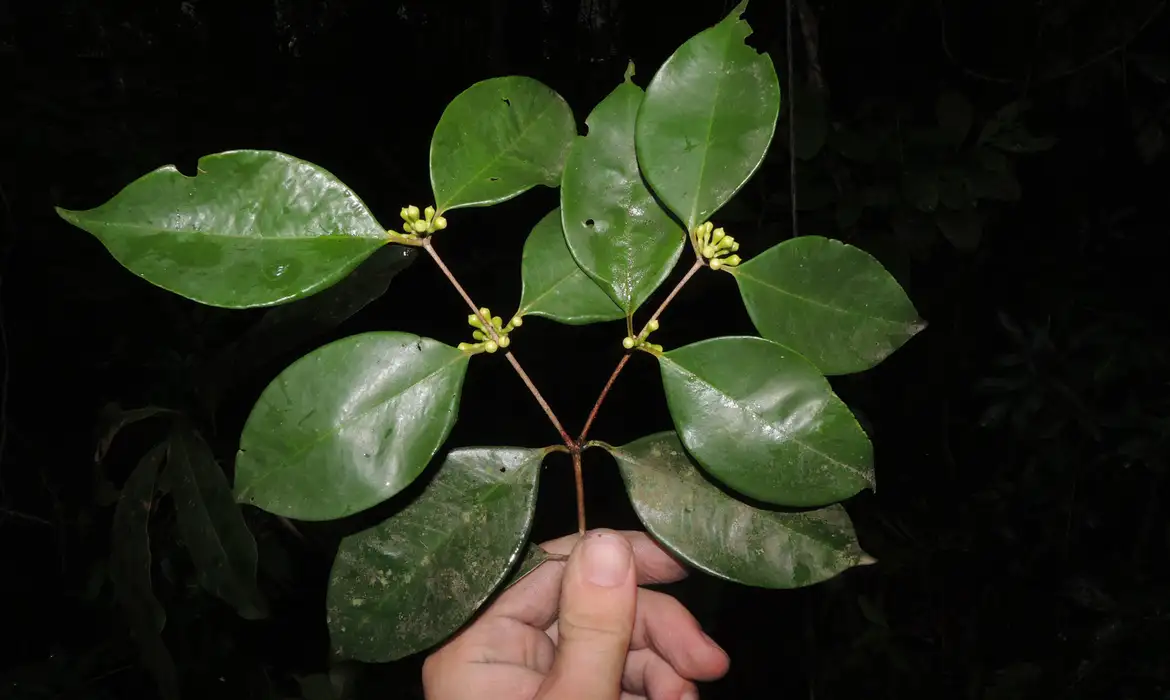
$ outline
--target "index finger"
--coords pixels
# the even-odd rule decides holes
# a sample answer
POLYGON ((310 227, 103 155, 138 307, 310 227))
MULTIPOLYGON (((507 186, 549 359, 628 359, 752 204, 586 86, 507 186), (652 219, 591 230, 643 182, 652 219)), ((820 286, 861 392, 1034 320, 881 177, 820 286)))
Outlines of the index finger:
MULTIPOLYGON (((552 624, 557 615, 561 584, 565 561, 546 561, 506 591, 484 612, 483 617, 498 616, 507 617, 543 630, 552 624)), ((633 546, 638 585, 675 582, 687 576, 687 571, 681 564, 645 533, 640 531, 619 531, 633 546)), ((551 554, 569 555, 580 538, 580 534, 572 534, 540 544, 541 548, 551 554)))

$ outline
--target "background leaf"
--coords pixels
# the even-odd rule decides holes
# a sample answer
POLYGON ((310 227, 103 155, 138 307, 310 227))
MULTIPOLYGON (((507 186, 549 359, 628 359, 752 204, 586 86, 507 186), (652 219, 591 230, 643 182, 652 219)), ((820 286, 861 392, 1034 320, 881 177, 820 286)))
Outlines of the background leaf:
POLYGON ((777 512, 756 508, 730 497, 706 480, 686 453, 676 433, 669 431, 650 435, 610 451, 617 462, 637 516, 657 540, 689 564, 708 573, 743 584, 771 588, 796 588, 825 580, 869 559, 859 546, 850 518, 840 504, 808 512, 777 512))
POLYGON ((873 257, 860 249, 838 241, 817 236, 800 236, 772 247, 732 270, 750 317, 760 334, 800 353, 827 375, 864 371, 878 364, 926 326, 894 277, 873 257))
POLYGON ((566 324, 577 325, 621 319, 626 315, 602 288, 580 268, 570 252, 563 233, 561 212, 559 207, 541 219, 532 230, 524 246, 521 267, 522 287, 519 314, 545 317, 566 324))
POLYGON ((947 142, 955 146, 962 145, 971 129, 973 121, 973 109, 972 105, 965 95, 956 90, 948 89, 940 93, 935 106, 936 116, 940 130, 947 142))
POLYGON ((178 529, 198 572, 201 585, 207 590, 230 604, 246 619, 259 619, 267 616, 267 605, 257 587, 257 551, 255 541, 245 522, 239 507, 232 498, 229 484, 211 449, 200 435, 188 424, 180 423, 172 430, 168 444, 168 456, 165 479, 175 506, 178 529))
POLYGON ((650 83, 636 121, 636 143, 638 159, 644 175, 653 190, 683 222, 689 232, 708 219, 733 196, 760 166, 773 136, 780 106, 780 90, 774 66, 768 54, 760 54, 743 43, 752 30, 740 17, 746 6, 746 1, 737 6, 723 21, 688 40, 666 60, 650 83))
POLYGON ((700 464, 719 481, 748 496, 774 504, 795 507, 820 506, 847 498, 873 483, 872 450, 868 437, 817 369, 798 353, 766 339, 750 337, 724 337, 705 340, 664 353, 658 358, 669 409, 683 443, 700 464))
POLYGON ((387 241, 385 231, 358 197, 335 176, 316 165, 275 151, 239 150, 205 156, 199 160, 195 177, 184 176, 172 165, 162 167, 132 182, 113 198, 98 208, 82 211, 56 210, 63 219, 95 235, 122 265, 153 284, 190 299, 213 306, 239 308, 270 306, 311 295, 334 284, 387 241))
POLYGON ((508 76, 481 81, 464 90, 445 109, 434 131, 430 153, 430 175, 438 212, 464 207, 491 205, 510 199, 537 185, 557 186, 576 128, 571 110, 562 97, 546 85, 528 77, 508 76))
POLYGON ((561 208, 565 239, 572 254, 583 270, 598 282, 627 315, 632 315, 669 274, 685 245, 686 234, 659 204, 643 182, 638 165, 634 141, 635 123, 644 92, 627 78, 596 107, 587 119, 588 135, 576 139, 567 161, 561 187, 561 208))
POLYGON ((546 449, 502 448, 465 448, 452 451, 422 494, 402 511, 377 526, 343 539, 328 584, 327 616, 332 644, 338 656, 368 662, 383 662, 398 659, 438 644, 464 624, 505 578, 520 555, 531 529, 539 471, 546 449))
POLYGON ((982 235, 982 224, 977 212, 973 208, 956 211, 941 211, 936 213, 935 221, 939 229, 947 240, 957 249, 963 252, 970 252, 978 248, 982 235))
POLYGON ((457 418, 460 396, 469 355, 435 340, 398 332, 372 332, 341 339, 311 352, 290 365, 263 391, 244 427, 236 463, 235 498, 284 517, 315 521, 341 518, 378 504, 408 486, 423 470, 445 440, 457 418))
POLYGON ((138 646, 143 663, 155 679, 162 697, 171 700, 179 697, 176 668, 160 634, 165 624, 166 616, 163 607, 154 594, 151 577, 151 554, 149 532, 149 521, 154 498, 157 474, 167 452, 166 442, 154 447, 144 455, 125 483, 114 511, 111 527, 109 575, 117 599, 128 620, 129 626, 138 646))
POLYGON ((94 462, 101 462, 104 458, 117 434, 125 427, 132 424, 161 414, 172 413, 171 409, 154 406, 149 406, 133 409, 123 409, 117 403, 111 402, 102 407, 98 420, 98 439, 94 455, 94 462))

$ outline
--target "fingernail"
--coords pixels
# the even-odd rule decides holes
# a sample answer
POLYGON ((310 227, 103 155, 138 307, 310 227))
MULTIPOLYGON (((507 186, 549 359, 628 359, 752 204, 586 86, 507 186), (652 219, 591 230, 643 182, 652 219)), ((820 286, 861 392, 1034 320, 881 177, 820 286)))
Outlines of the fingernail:
POLYGON ((583 569, 586 579, 592 584, 603 587, 615 587, 625 582, 630 568, 631 558, 629 547, 616 536, 607 534, 598 534, 587 537, 584 543, 583 569))

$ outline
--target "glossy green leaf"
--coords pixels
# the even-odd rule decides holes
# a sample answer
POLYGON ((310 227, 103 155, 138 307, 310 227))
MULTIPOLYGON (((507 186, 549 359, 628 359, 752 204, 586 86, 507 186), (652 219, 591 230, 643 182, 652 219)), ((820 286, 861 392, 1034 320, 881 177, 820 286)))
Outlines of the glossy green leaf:
POLYGON ((634 142, 635 123, 644 92, 627 78, 596 107, 587 119, 588 135, 577 138, 567 160, 561 188, 562 223, 568 247, 583 270, 592 277, 627 314, 632 314, 670 273, 686 242, 686 234, 659 204, 643 182, 638 165, 634 142))
POLYGON ((794 588, 824 581, 852 567, 873 561, 859 546, 850 518, 840 504, 806 512, 778 512, 756 508, 731 497, 709 482, 692 462, 673 430, 650 435, 618 448, 611 448, 637 516, 653 537, 687 563, 710 574, 747 585, 770 588, 794 588))
POLYGON ((774 65, 768 54, 760 54, 744 43, 752 29, 740 17, 747 5, 745 0, 717 25, 692 37, 670 56, 651 81, 636 121, 636 145, 639 164, 652 189, 691 231, 725 204, 757 170, 773 138, 780 105, 780 90, 774 65))
POLYGON ((168 455, 165 479, 174 503, 179 531, 198 572, 199 581, 205 589, 232 605, 244 619, 259 619, 267 616, 267 605, 257 586, 257 551, 255 541, 245 522, 239 506, 234 502, 226 476, 216 461, 210 447, 194 429, 185 423, 179 423, 172 432, 168 444, 168 455))
POLYGON ((790 507, 815 507, 842 500, 873 484, 872 447, 862 428, 819 371, 803 357, 778 343, 756 337, 724 337, 705 340, 661 354, 659 361, 669 410, 683 443, 704 469, 729 487, 758 500, 790 507))
POLYGON ((399 513, 375 527, 343 539, 331 572, 327 601, 327 617, 332 645, 338 656, 366 662, 389 662, 428 648, 444 640, 466 622, 501 583, 521 555, 531 527, 541 462, 547 449, 501 448, 463 448, 451 451, 424 492, 399 513))
POLYGON ((178 697, 178 686, 175 666, 160 634, 165 624, 166 616, 163 607, 154 594, 151 577, 151 555, 148 526, 155 494, 157 474, 167 452, 166 443, 160 443, 146 453, 126 481, 114 511, 111 527, 109 574, 116 598, 127 618, 128 625, 138 645, 143 663, 155 679, 162 697, 168 700, 178 697))
POLYGON ((239 308, 270 306, 314 294, 336 283, 387 240, 385 232, 361 200, 335 176, 316 165, 274 151, 240 150, 205 156, 199 160, 195 177, 185 176, 170 164, 139 178, 102 206, 84 211, 56 210, 62 218, 96 236, 122 265, 153 284, 190 299, 213 306, 239 308))
POLYGON ((601 287, 580 268, 567 246, 563 232, 560 209, 556 208, 544 217, 532 230, 524 246, 521 266, 522 286, 519 314, 545 317, 566 324, 577 325, 621 319, 626 315, 601 287))
POLYGON ((949 144, 957 146, 963 143, 971 129, 973 121, 973 107, 965 95, 951 88, 940 93, 935 106, 936 116, 941 134, 949 144))
POLYGON ((862 371, 878 364, 926 326, 897 282, 876 259, 862 250, 835 240, 814 236, 802 236, 777 244, 732 270, 750 317, 761 335, 799 352, 826 374, 842 374, 862 371))
POLYGON ((480 81, 459 94, 445 109, 433 134, 430 152, 430 175, 438 212, 464 207, 491 205, 510 199, 537 185, 557 186, 576 128, 571 109, 561 96, 545 85, 529 77, 509 76, 480 81))
POLYGON ((423 470, 445 440, 456 420, 469 355, 435 340, 401 332, 372 332, 341 339, 303 356, 278 375, 262 393, 244 427, 236 463, 235 491, 237 500, 289 518, 313 521, 341 518, 376 505, 407 487, 423 470))

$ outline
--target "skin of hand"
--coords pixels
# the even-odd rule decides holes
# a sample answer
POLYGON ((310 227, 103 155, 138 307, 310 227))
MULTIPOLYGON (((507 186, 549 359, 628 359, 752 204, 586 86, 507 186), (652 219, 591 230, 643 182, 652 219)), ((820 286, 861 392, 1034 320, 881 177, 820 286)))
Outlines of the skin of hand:
POLYGON ((547 561, 504 593, 471 625, 426 659, 422 672, 426 700, 697 700, 695 681, 715 680, 726 674, 730 662, 725 652, 703 633, 697 621, 676 599, 661 592, 640 588, 640 584, 670 583, 686 577, 686 570, 643 532, 595 530, 581 536, 574 534, 540 545, 549 553, 569 555, 566 561, 547 561))

